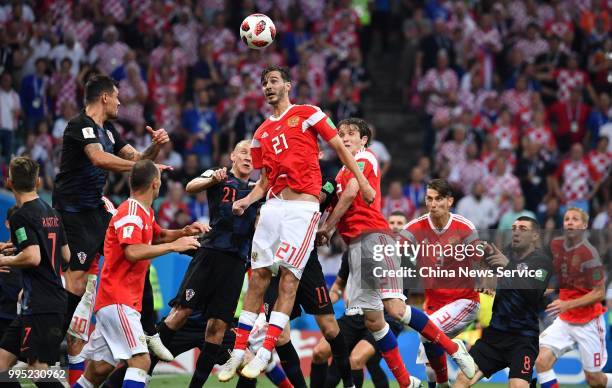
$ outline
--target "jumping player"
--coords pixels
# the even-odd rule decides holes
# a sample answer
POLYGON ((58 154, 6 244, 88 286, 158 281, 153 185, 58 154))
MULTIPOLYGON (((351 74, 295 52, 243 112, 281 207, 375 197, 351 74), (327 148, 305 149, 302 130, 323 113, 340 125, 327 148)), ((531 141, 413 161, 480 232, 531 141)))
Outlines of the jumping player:
MULTIPOLYGON (((261 82, 266 101, 273 107, 273 114, 256 130, 252 143, 253 168, 261 168, 261 178, 248 196, 235 202, 233 207, 236 214, 241 214, 252 204, 267 195, 268 199, 261 209, 260 219, 253 238, 251 261, 253 271, 240 316, 234 349, 228 362, 222 366, 219 375, 220 381, 227 381, 232 378, 242 363, 249 333, 257 317, 263 297, 271 278, 271 266, 278 262, 280 269, 279 296, 270 317, 266 340, 257 354, 242 370, 242 375, 249 378, 256 378, 266 366, 280 334, 288 323, 300 277, 314 244, 314 239, 319 219, 319 194, 321 190, 321 174, 319 166, 317 138, 318 134, 328 142, 348 169, 353 172, 366 202, 371 203, 374 199, 375 193, 338 137, 332 122, 318 107, 306 105, 292 105, 289 100, 291 82, 288 69, 271 65, 262 72, 261 82)), ((352 381, 344 380, 345 386, 353 386, 352 381)))
POLYGON ((154 212, 151 206, 161 187, 160 172, 152 161, 143 160, 135 163, 130 173, 130 198, 122 203, 111 220, 105 237, 104 250, 105 259, 101 274, 95 308, 97 324, 89 342, 84 346, 82 354, 89 360, 85 372, 74 386, 80 388, 88 388, 100 385, 113 370, 120 360, 127 360, 128 367, 124 380, 124 386, 135 387, 145 387, 150 361, 146 341, 140 320, 140 314, 145 278, 151 259, 170 252, 182 252, 198 248, 200 244, 194 236, 209 230, 208 226, 196 222, 180 230, 171 230, 161 229, 155 221, 154 212))
MULTIPOLYGON (((442 179, 433 179, 427 186, 425 201, 428 213, 406 224, 401 235, 414 245, 424 241, 444 247, 451 245, 459 245, 466 246, 475 244, 478 240, 478 234, 473 224, 463 216, 449 212, 454 201, 452 189, 449 183, 442 179)), ((425 281, 425 297, 424 310, 432 321, 450 338, 454 338, 476 319, 479 309, 479 295, 467 280, 461 279, 456 284, 450 279, 440 279, 432 282, 425 281), (440 283, 445 284, 448 288, 437 287, 440 283)), ((447 359, 444 350, 440 346, 423 339, 417 359, 417 363, 428 363, 426 370, 430 387, 448 387, 447 359)), ((428 249, 430 255, 420 254, 416 259, 417 268, 453 269, 457 271, 458 266, 471 266, 473 257, 445 257, 434 249, 428 249)))
MULTIPOLYGON (((152 144, 141 154, 123 140, 110 121, 117 118, 119 105, 117 82, 105 75, 97 75, 88 80, 85 86, 85 109, 69 121, 63 135, 60 170, 55 180, 53 195, 53 207, 60 212, 65 229, 72 256, 67 269, 64 273, 68 298, 67 321, 64 327, 64 333, 71 323, 73 315, 85 291, 88 273, 102 252, 106 228, 112 215, 106 210, 102 197, 103 188, 107 181, 108 171, 119 172, 128 172, 136 161, 143 159, 155 159, 161 146, 170 140, 164 129, 154 130, 147 126, 152 138, 152 144)), ((79 333, 78 327, 73 327, 68 338, 69 367, 73 384, 83 370, 83 359, 78 355, 89 333, 79 333)), ((159 343, 150 343, 153 350, 160 348, 161 342, 158 337, 148 339, 159 343)), ((78 310, 89 311, 87 306, 78 310)), ((80 317, 88 320, 92 317, 80 317)), ((88 326, 88 322, 81 326, 88 326)))
POLYGON ((603 373, 602 370, 607 361, 606 338, 606 324, 604 318, 605 309, 601 303, 605 294, 605 281, 604 268, 598 253, 585 236, 589 216, 580 208, 569 208, 565 213, 563 221, 564 235, 553 239, 550 244, 554 266, 559 288, 559 298, 548 305, 546 311, 552 315, 558 315, 550 326, 539 337, 539 353, 535 364, 541 386, 545 388, 558 388, 559 384, 552 368, 557 359, 567 351, 577 345, 587 384, 592 387, 607 387, 612 385, 612 374, 603 373))
MULTIPOLYGON (((10 162, 7 186, 13 191, 18 208, 10 218, 11 239, 18 252, 13 256, 0 255, 0 267, 6 266, 22 269, 23 287, 22 308, 21 313, 6 330, 0 342, 0 372, 5 372, 15 364, 20 356, 26 359, 30 368, 38 370, 45 369, 59 361, 59 349, 63 338, 62 329, 65 317, 66 301, 66 294, 60 275, 61 263, 70 259, 70 252, 59 214, 38 196, 36 189, 39 177, 39 165, 28 157, 17 157, 10 162)), ((56 380, 47 384, 54 387, 64 386, 56 380)))
POLYGON ((256 206, 251 207, 241 216, 232 215, 232 205, 234 201, 245 197, 250 191, 254 182, 249 179, 252 169, 251 154, 248 141, 243 140, 237 144, 231 154, 232 166, 229 173, 226 168, 210 169, 188 183, 186 189, 191 194, 206 190, 210 212, 210 222, 212 231, 205 236, 202 242, 202 247, 197 250, 189 266, 176 296, 170 303, 172 309, 167 317, 159 326, 160 335, 165 345, 171 343, 173 336, 186 322, 194 310, 201 310, 203 319, 208 321, 205 332, 205 342, 196 364, 196 370, 190 383, 190 387, 200 387, 204 384, 213 368, 226 330, 232 322, 244 280, 257 210, 256 206))
POLYGON ((482 336, 470 350, 478 369, 475 376, 470 379, 463 372, 459 373, 453 387, 462 388, 472 386, 484 377, 489 377, 497 371, 509 368, 509 388, 526 388, 530 386, 535 358, 538 352, 539 318, 542 307, 543 296, 552 273, 552 264, 550 260, 539 247, 540 229, 536 220, 527 216, 521 216, 512 224, 512 241, 509 253, 503 253, 493 246, 493 254, 485 259, 491 267, 500 267, 506 270, 529 269, 536 276, 511 276, 498 278, 490 325, 484 329, 482 336))
MULTIPOLYGON (((384 319, 383 308, 391 316, 421 333, 425 337, 439 344, 451 355, 466 374, 474 376, 474 364, 461 341, 453 342, 432 323, 423 312, 412 307, 408 308, 404 302, 405 298, 402 292, 401 278, 392 278, 387 286, 383 282, 387 279, 382 279, 379 285, 366 286, 362 285, 363 279, 373 278, 366 272, 362 279, 362 267, 369 268, 375 263, 373 253, 374 245, 391 245, 395 240, 386 221, 381 212, 380 191, 380 172, 377 159, 373 153, 365 148, 369 143, 371 134, 368 123, 363 120, 351 118, 342 121, 339 125, 338 134, 347 150, 349 150, 372 186, 376 188, 378 194, 374 204, 369 206, 357 197, 359 189, 354 176, 343 166, 336 179, 339 198, 331 214, 319 231, 321 243, 328 242, 336 225, 340 234, 349 246, 349 283, 348 308, 361 308, 364 312, 366 326, 373 336, 382 355, 401 387, 414 387, 419 385, 420 381, 408 373, 399 352, 395 335, 390 330, 384 319)), ((399 268, 399 256, 391 255, 375 264, 390 270, 399 268)))

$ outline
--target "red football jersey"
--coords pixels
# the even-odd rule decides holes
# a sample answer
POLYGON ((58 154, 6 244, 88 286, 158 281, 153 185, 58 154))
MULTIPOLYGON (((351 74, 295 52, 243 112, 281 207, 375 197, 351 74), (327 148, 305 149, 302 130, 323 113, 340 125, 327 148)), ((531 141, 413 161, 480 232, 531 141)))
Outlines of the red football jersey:
MULTIPOLYGON (((381 174, 376 156, 368 149, 363 149, 354 156, 360 169, 370 184, 376 191, 376 196, 374 202, 368 205, 359 194, 355 199, 349 208, 340 220, 337 226, 337 231, 347 243, 352 239, 357 237, 366 232, 381 231, 390 231, 388 224, 381 211, 381 192, 380 188, 381 174)), ((353 176, 352 172, 343 166, 336 176, 337 192, 338 198, 353 176)))
MULTIPOLYGON (((551 241, 550 246, 553 257, 553 267, 559 283, 559 300, 574 300, 588 293, 605 281, 604 269, 597 251, 588 240, 584 239, 574 247, 567 247, 563 235, 551 241)), ((584 324, 600 316, 606 310, 599 301, 591 305, 572 309, 560 314, 560 319, 573 324, 584 324)))
POLYGON ((424 308, 427 313, 432 313, 447 304, 460 299, 467 299, 479 302, 479 294, 475 291, 473 279, 459 276, 459 267, 471 268, 474 259, 481 259, 477 254, 467 255, 460 259, 458 249, 453 256, 445 256, 445 253, 451 253, 450 247, 466 246, 476 244, 479 239, 475 226, 467 219, 457 214, 450 213, 449 222, 441 229, 435 228, 428 213, 409 222, 401 233, 402 237, 407 239, 411 243, 420 245, 416 261, 419 272, 426 271, 427 277, 423 277, 425 289, 425 297, 424 308), (443 275, 439 276, 432 276, 430 270, 452 270, 458 276, 452 277, 443 275), (441 283, 450 288, 440 288, 441 283))
POLYGON ((104 247, 104 261, 96 300, 95 311, 110 304, 124 304, 140 312, 146 273, 150 264, 150 260, 142 260, 135 262, 128 261, 125 256, 124 249, 127 245, 136 244, 151 244, 155 236, 159 235, 161 229, 155 220, 153 208, 146 209, 136 200, 130 198, 117 207, 117 213, 112 217, 106 232, 104 247))
POLYGON ((320 193, 322 180, 319 165, 319 149, 316 135, 320 135, 326 141, 332 139, 337 132, 330 118, 316 106, 308 105, 292 105, 278 117, 271 116, 263 122, 255 132, 251 146, 253 167, 257 169, 265 167, 270 186, 271 193, 276 194, 280 193, 286 186, 297 192, 311 194, 318 197, 320 193))

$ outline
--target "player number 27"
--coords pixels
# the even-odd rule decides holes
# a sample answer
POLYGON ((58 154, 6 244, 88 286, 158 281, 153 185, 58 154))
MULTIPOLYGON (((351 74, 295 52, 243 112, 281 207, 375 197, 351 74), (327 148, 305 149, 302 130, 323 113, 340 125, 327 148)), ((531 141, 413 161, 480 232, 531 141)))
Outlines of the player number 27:
POLYGON ((272 139, 273 147, 275 154, 280 154, 283 150, 288 149, 288 145, 284 134, 280 134, 272 139))

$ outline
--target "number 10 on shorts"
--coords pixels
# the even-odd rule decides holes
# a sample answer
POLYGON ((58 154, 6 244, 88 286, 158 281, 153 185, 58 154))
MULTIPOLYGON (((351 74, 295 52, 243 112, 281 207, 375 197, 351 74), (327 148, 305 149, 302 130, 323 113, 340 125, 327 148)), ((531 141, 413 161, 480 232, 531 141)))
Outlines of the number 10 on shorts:
POLYGON ((277 259, 286 262, 291 262, 296 252, 296 248, 292 246, 288 243, 286 242, 282 242, 276 252, 275 257, 277 259))

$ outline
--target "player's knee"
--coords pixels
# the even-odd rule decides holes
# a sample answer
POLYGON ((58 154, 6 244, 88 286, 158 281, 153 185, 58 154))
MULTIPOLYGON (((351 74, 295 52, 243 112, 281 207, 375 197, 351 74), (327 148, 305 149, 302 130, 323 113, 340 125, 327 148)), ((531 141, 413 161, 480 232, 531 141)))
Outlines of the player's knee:
POLYGON ((331 355, 331 351, 328 342, 322 339, 315 347, 313 351, 313 363, 317 364, 321 364, 328 361, 328 360, 331 355))
POLYGON ((587 383, 590 387, 598 387, 596 388, 602 387, 602 388, 606 386, 607 379, 606 378, 605 374, 604 374, 600 372, 589 372, 585 371, 585 379, 587 383))
POLYGON ((150 358, 149 353, 142 353, 132 357, 132 358, 127 361, 129 367, 137 368, 143 370, 148 371, 150 367, 151 362, 150 358))
POLYGON ((279 285, 279 294, 283 294, 287 296, 293 296, 296 294, 297 288, 299 284, 299 280, 291 273, 288 271, 284 271, 281 277, 279 285))
POLYGON ((205 338, 206 342, 217 344, 221 343, 223 339, 227 325, 224 321, 217 319, 210 319, 207 324, 205 334, 205 338))
POLYGON ((404 315, 405 311, 407 307, 403 301, 399 299, 388 299, 383 301, 384 307, 387 314, 397 321, 401 321, 404 315))
POLYGON ((249 288, 252 287, 253 291, 257 291, 259 295, 259 293, 263 294, 267 287, 270 280, 271 274, 269 270, 265 268, 259 268, 252 271, 251 277, 249 281, 249 288))
POLYGON ((550 350, 545 348, 541 348, 535 362, 535 368, 538 373, 544 372, 550 370, 553 366, 555 360, 554 356, 550 350))
POLYGON ((320 318, 318 323, 322 334, 326 339, 330 340, 335 338, 339 335, 340 331, 338 324, 333 315, 325 315, 320 318))
POLYGON ((367 361, 366 356, 365 358, 363 354, 355 354, 355 352, 352 352, 349 357, 350 365, 352 370, 359 370, 363 369, 366 365, 367 361))

